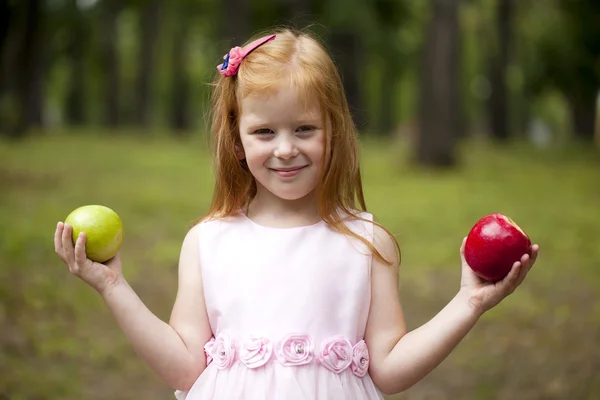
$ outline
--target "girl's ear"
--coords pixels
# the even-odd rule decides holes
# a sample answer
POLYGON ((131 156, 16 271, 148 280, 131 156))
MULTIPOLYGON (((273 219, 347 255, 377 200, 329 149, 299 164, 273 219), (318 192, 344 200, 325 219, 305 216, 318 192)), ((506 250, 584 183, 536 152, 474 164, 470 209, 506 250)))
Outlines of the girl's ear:
POLYGON ((238 160, 243 160, 246 158, 245 153, 245 152, 241 143, 242 142, 237 141, 235 145, 235 150, 238 160))

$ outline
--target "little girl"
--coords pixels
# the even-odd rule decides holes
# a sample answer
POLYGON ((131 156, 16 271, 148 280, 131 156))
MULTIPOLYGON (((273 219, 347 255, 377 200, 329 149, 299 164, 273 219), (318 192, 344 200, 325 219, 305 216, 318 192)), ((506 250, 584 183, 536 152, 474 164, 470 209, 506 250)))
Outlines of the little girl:
POLYGON ((85 233, 72 244, 72 227, 59 221, 54 238, 56 251, 72 272, 99 292, 134 348, 164 382, 172 387, 178 400, 295 399, 382 399, 382 393, 392 394, 406 390, 429 374, 461 341, 485 311, 493 307, 520 285, 537 257, 538 245, 531 246, 531 257, 525 254, 505 279, 493 285, 478 278, 465 262, 461 245, 462 280, 455 297, 431 321, 408 333, 398 293, 399 247, 393 236, 366 212, 359 167, 357 137, 336 66, 321 45, 308 34, 283 30, 230 50, 219 65, 212 104, 212 134, 216 176, 213 201, 207 214, 186 234, 180 254, 178 291, 169 324, 160 320, 144 304, 124 279, 119 255, 102 265, 85 258, 85 233))

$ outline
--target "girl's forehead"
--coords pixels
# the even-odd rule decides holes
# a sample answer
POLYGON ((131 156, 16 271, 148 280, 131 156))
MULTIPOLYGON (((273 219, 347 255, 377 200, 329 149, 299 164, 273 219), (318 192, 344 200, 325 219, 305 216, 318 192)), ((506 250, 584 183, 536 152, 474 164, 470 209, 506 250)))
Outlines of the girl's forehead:
POLYGON ((316 95, 307 93, 303 93, 297 90, 292 86, 278 86, 263 90, 251 92, 242 97, 239 101, 241 117, 253 115, 255 116, 274 117, 278 116, 301 115, 313 117, 320 117, 321 113, 320 103, 316 95))

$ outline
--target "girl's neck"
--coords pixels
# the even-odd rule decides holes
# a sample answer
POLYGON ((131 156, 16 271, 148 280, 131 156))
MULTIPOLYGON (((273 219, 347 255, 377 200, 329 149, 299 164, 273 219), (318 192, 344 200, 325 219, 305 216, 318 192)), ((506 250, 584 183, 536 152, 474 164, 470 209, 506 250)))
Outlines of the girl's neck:
POLYGON ((321 218, 318 212, 317 203, 313 192, 303 198, 295 200, 285 200, 277 197, 269 193, 263 193, 259 190, 256 196, 249 202, 244 211, 248 218, 261 225, 272 227, 276 227, 285 228, 311 225, 319 222, 321 218))

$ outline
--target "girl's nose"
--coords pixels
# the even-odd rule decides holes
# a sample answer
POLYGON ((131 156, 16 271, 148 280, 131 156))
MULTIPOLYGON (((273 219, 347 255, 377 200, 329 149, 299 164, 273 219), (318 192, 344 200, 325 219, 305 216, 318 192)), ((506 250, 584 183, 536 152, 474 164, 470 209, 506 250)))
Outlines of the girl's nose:
POLYGON ((298 151, 294 145, 292 140, 285 138, 281 138, 278 142, 274 152, 274 156, 278 158, 287 159, 292 158, 298 155, 298 151))

